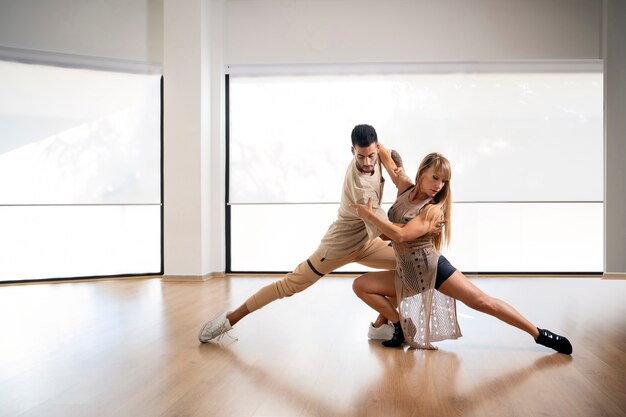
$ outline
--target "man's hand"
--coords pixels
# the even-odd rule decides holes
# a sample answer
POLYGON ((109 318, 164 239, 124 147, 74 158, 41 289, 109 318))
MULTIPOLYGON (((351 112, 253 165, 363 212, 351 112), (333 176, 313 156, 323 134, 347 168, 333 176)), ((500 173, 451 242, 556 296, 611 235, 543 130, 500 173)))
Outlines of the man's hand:
POLYGON ((367 205, 359 204, 351 204, 350 206, 355 209, 355 211, 356 215, 362 219, 364 219, 373 212, 373 203, 371 198, 369 198, 368 201, 367 205))
POLYGON ((436 236, 440 235, 444 226, 446 222, 444 218, 432 224, 431 229, 429 233, 434 236, 436 236))
POLYGON ((403 167, 396 167, 398 168, 394 169, 394 173, 400 176, 407 176, 405 172, 403 167))

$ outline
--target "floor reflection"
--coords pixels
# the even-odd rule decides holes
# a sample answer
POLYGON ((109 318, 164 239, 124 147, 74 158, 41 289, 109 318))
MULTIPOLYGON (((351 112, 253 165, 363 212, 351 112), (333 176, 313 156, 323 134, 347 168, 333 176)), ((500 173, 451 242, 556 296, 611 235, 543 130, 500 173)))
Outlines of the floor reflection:
POLYGON ((542 355, 536 360, 522 360, 520 365, 508 366, 506 370, 491 372, 497 375, 488 380, 458 379, 463 363, 456 353, 447 351, 395 350, 384 348, 377 342, 370 342, 370 357, 379 365, 380 373, 368 383, 360 385, 356 383, 351 387, 346 387, 342 395, 349 397, 346 401, 337 401, 337 394, 329 390, 311 388, 299 378, 288 377, 276 364, 265 364, 258 360, 246 358, 246 354, 235 352, 236 341, 229 340, 222 344, 205 344, 199 346, 201 356, 212 361, 223 361, 230 372, 234 371, 244 379, 231 378, 227 381, 233 400, 243 394, 239 391, 242 385, 252 384, 255 397, 264 399, 259 400, 261 409, 255 413, 339 416, 362 415, 400 416, 437 414, 443 416, 479 415, 485 412, 493 415, 499 409, 510 410, 511 404, 510 394, 532 377, 540 377, 547 369, 567 365, 573 359, 569 356, 558 354, 542 355))

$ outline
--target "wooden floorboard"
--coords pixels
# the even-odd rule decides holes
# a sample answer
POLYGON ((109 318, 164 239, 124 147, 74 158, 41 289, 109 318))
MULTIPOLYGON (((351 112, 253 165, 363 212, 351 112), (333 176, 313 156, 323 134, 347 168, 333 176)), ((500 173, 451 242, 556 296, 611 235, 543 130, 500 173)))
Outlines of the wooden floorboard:
POLYGON ((224 277, 203 282, 163 282, 159 278, 6 286, 0 287, 0 415, 4 417, 66 416, 301 416, 626 416, 626 281, 591 278, 472 278, 481 289, 512 304, 534 323, 570 337, 575 350, 571 358, 537 345, 524 333, 459 304, 459 320, 464 336, 458 340, 437 343, 438 351, 388 349, 366 338, 367 325, 376 315, 352 294, 350 277, 326 277, 301 294, 273 303, 240 322, 231 333, 239 340, 224 339, 222 344, 199 344, 196 335, 203 321, 223 309, 235 307, 258 288, 275 279, 267 277, 224 277))

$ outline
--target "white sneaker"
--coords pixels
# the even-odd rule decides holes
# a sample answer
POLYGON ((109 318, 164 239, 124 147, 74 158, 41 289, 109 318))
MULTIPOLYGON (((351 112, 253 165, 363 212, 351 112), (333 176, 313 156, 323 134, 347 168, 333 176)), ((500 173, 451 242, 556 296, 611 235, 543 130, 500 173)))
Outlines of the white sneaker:
POLYGON ((368 338, 374 340, 381 340, 386 341, 391 339, 393 335, 394 331, 394 327, 392 324, 388 323, 382 325, 378 328, 374 327, 373 323, 370 323, 368 331, 368 338))
POLYGON ((222 336, 232 329, 231 325, 227 318, 226 319, 227 312, 222 312, 221 314, 205 323, 199 333, 198 338, 200 342, 205 343, 217 338, 218 342, 222 336))

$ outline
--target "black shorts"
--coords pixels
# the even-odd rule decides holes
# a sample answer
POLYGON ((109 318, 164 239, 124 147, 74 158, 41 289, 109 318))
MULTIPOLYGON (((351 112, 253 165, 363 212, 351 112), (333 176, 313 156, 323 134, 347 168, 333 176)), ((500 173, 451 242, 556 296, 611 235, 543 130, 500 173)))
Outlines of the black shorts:
POLYGON ((438 262, 437 272, 435 285, 435 289, 439 290, 439 288, 456 270, 443 255, 440 255, 438 262))

